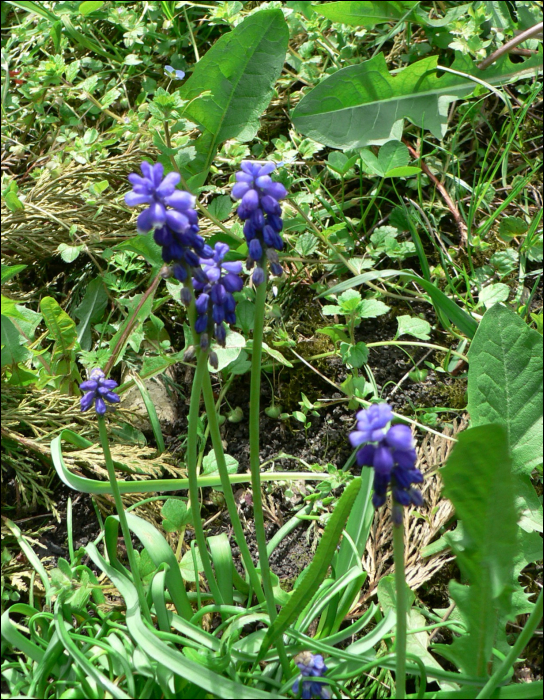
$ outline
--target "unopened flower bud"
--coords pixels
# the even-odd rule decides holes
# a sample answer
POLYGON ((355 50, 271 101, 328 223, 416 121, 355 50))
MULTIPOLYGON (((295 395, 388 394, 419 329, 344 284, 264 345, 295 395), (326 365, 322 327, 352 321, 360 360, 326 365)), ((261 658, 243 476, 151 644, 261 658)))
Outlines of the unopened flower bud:
POLYGON ((210 366, 216 370, 217 370, 219 365, 219 362, 217 354, 213 351, 211 351, 209 355, 209 362, 210 366))
POLYGON ((183 358, 185 363, 186 362, 191 362, 194 358, 196 354, 196 350, 194 346, 192 345, 186 349, 183 358))

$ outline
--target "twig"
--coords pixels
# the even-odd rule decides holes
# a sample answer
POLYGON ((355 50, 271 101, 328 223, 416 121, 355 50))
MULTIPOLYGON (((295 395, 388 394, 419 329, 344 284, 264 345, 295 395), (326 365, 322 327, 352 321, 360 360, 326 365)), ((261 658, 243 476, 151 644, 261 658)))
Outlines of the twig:
POLYGON ((497 60, 500 57, 528 39, 542 33, 544 26, 544 22, 540 22, 532 27, 520 33, 494 52, 480 63, 477 67, 481 70, 484 70, 497 60))
POLYGON ((461 244, 466 245, 468 241, 468 229, 460 214, 459 210, 455 204, 444 186, 430 170, 418 153, 409 143, 406 139, 403 139, 403 143, 407 146, 413 158, 418 160, 420 167, 431 180, 441 195, 450 211, 455 221, 461 236, 461 244))

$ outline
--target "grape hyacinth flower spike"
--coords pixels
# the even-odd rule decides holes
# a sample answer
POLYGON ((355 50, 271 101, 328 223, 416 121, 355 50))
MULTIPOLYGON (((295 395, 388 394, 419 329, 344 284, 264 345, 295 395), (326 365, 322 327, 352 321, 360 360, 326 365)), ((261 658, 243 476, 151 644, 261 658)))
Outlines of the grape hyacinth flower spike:
POLYGON ((196 304, 197 318, 195 324, 195 331, 200 334, 200 344, 202 349, 207 349, 209 345, 209 335, 213 336, 221 346, 225 346, 226 336, 226 329, 224 322, 231 324, 236 322, 235 308, 236 304, 233 293, 241 290, 243 285, 240 275, 242 271, 242 263, 238 261, 232 262, 224 262, 224 258, 230 249, 227 244, 219 242, 215 246, 212 259, 201 259, 201 268, 193 280, 193 286, 197 293, 196 304))
POLYGON ((102 415, 106 414, 106 401, 112 403, 120 403, 120 396, 112 391, 119 385, 114 380, 105 378, 104 372, 100 368, 96 368, 91 371, 88 380, 82 382, 79 387, 82 391, 86 392, 80 400, 81 410, 86 412, 95 403, 95 409, 97 414, 102 415))
POLYGON ((248 269, 257 264, 252 276, 252 281, 257 286, 265 280, 263 266, 269 261, 272 274, 281 277, 282 271, 277 252, 283 250, 283 241, 280 235, 283 225, 281 208, 279 201, 287 195, 287 190, 281 183, 273 181, 270 176, 277 166, 270 161, 263 165, 244 160, 241 164, 241 171, 236 173, 236 183, 232 190, 232 197, 237 200, 241 200, 237 210, 238 215, 244 222, 244 234, 249 248, 248 269))
MULTIPOLYGON (((176 189, 176 185, 180 182, 180 174, 173 171, 163 177, 164 169, 160 163, 153 165, 145 161, 140 165, 143 177, 133 172, 127 177, 133 186, 133 190, 125 195, 125 201, 128 206, 149 205, 138 215, 137 228, 139 233, 146 233, 154 228, 154 240, 162 249, 162 257, 165 263, 171 264, 174 277, 182 282, 186 282, 194 273, 194 268, 199 267, 201 258, 206 259, 213 255, 213 250, 198 233, 198 215, 194 208, 196 198, 188 192, 176 189)), ((189 289, 185 286, 182 291, 181 299, 183 303, 189 304, 192 297, 189 289)))
POLYGON ((348 436, 353 447, 358 449, 356 457, 359 466, 370 466, 374 468, 374 483, 373 504, 377 508, 385 503, 388 488, 391 488, 393 499, 393 521, 398 526, 402 521, 402 506, 414 505, 419 507, 424 502, 420 491, 411 485, 423 482, 423 474, 415 467, 417 458, 413 436, 409 427, 401 424, 393 425, 386 432, 385 428, 393 417, 392 409, 387 403, 373 405, 357 413, 357 429, 348 436))
POLYGON ((301 696, 303 699, 318 698, 329 699, 331 696, 328 685, 315 679, 322 676, 327 670, 321 653, 315 655, 308 651, 304 651, 297 655, 294 660, 300 671, 302 678, 297 678, 293 686, 293 692, 298 694, 301 680, 302 680, 302 692, 301 696))

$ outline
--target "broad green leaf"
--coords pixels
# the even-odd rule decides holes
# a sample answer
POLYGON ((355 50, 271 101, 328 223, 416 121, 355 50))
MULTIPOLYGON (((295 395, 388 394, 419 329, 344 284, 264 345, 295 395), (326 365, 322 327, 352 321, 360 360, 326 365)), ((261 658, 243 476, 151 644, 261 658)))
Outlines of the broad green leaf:
POLYGON ((501 278, 508 275, 517 268, 519 261, 519 253, 515 250, 509 247, 508 249, 494 253, 489 260, 490 264, 496 269, 501 278))
POLYGON ((35 330, 42 320, 42 314, 34 311, 22 305, 17 305, 16 308, 18 313, 18 317, 12 321, 21 336, 20 341, 22 343, 32 340, 34 337, 35 330))
POLYGON ((2 344, 1 361, 2 367, 9 365, 16 365, 17 363, 26 361, 30 356, 30 351, 20 343, 23 338, 15 326, 9 318, 3 317, 1 325, 1 346, 2 344))
POLYGON ((508 299, 510 292, 508 285, 501 283, 496 283, 483 288, 479 294, 479 303, 484 305, 486 309, 491 307, 500 302, 506 301, 508 299))
POLYGON ((478 324, 471 316, 448 297, 435 285, 431 282, 420 277, 410 272, 387 270, 382 271, 368 272, 336 285, 319 296, 335 294, 363 284, 368 281, 376 279, 400 276, 421 285, 428 294, 438 311, 444 312, 450 320, 453 323, 464 333, 472 339, 476 331, 478 324))
POLYGON ((282 353, 275 349, 271 348, 267 343, 263 342, 262 347, 264 352, 281 364, 288 367, 293 367, 292 363, 284 357, 282 353))
POLYGON ((468 409, 473 427, 493 423, 503 424, 507 431, 515 471, 530 474, 532 470, 542 464, 543 441, 542 430, 542 338, 537 332, 528 327, 516 313, 498 303, 485 313, 469 350, 468 395, 468 409))
POLYGON ((307 232, 297 237, 295 246, 295 250, 303 257, 307 257, 315 253, 318 248, 319 244, 319 240, 314 234, 307 232))
POLYGON ((246 299, 237 304, 236 309, 236 325, 241 328, 247 336, 253 328, 255 315, 255 304, 246 299))
POLYGON ((511 590, 514 583, 514 556, 516 551, 517 515, 514 503, 514 485, 507 433, 501 425, 484 425, 461 433, 446 466, 442 471, 445 495, 451 500, 463 525, 464 538, 456 544, 452 543, 462 575, 469 581, 468 587, 455 581, 450 582, 450 591, 468 628, 468 634, 455 638, 452 645, 435 647, 437 651, 451 660, 465 673, 471 676, 486 677, 497 634, 499 619, 508 614, 511 607, 511 590))
POLYGON ((1 314, 4 316, 16 318, 25 320, 21 313, 17 308, 18 306, 16 301, 7 297, 2 294, 1 297, 1 314))
POLYGON ((288 29, 281 9, 265 9, 247 17, 232 31, 223 35, 195 66, 192 74, 180 90, 181 97, 186 100, 195 100, 187 106, 184 115, 197 124, 203 133, 196 143, 198 155, 191 165, 190 173, 204 179, 219 145, 224 141, 235 138, 243 142, 251 141, 258 131, 260 117, 273 95, 274 85, 282 70, 288 43, 288 29), (210 91, 210 96, 198 98, 204 91, 210 91))
POLYGON ((508 241, 513 237, 522 235, 526 233, 528 229, 528 224, 522 219, 518 217, 506 217, 501 220, 499 227, 499 236, 504 240, 508 241))
POLYGON ((177 530, 181 530, 182 527, 191 521, 191 511, 187 509, 186 503, 178 498, 168 498, 164 503, 161 509, 161 514, 164 519, 163 526, 167 532, 173 532, 177 530))
POLYGON ((51 297, 43 297, 40 303, 40 309, 47 327, 51 336, 55 342, 55 352, 67 356, 74 347, 77 339, 77 335, 75 323, 65 311, 60 306, 56 300, 51 297))
POLYGON ((233 201, 229 195, 221 195, 211 201, 208 207, 209 212, 220 221, 226 220, 229 216, 232 210, 234 204, 233 201))
MULTIPOLYGON (((202 475, 214 475, 219 473, 215 452, 213 449, 203 458, 202 468, 202 475)), ((227 471, 230 475, 236 473, 240 463, 233 457, 225 453, 225 460, 227 467, 227 471)))
POLYGON ((104 0, 86 0, 80 4, 79 9, 80 13, 85 16, 101 8, 104 4, 104 0))
POLYGON ((410 7, 419 4, 415 2, 367 1, 363 2, 347 1, 338 1, 336 2, 312 5, 314 10, 332 21, 348 25, 371 27, 381 23, 398 21, 409 11, 410 7))
POLYGON ((350 368, 360 368, 368 361, 369 351, 365 343, 359 341, 355 346, 345 342, 340 344, 340 352, 344 363, 350 368))
POLYGON ((425 320, 415 317, 411 317, 407 315, 397 317, 398 327, 396 337, 400 337, 401 335, 408 334, 425 341, 430 339, 431 324, 425 320))
POLYGON ((361 304, 358 314, 361 318, 374 318, 386 314, 391 309, 387 305, 380 301, 375 299, 364 299, 361 304))
POLYGON ((338 297, 338 302, 344 314, 349 314, 354 311, 358 308, 361 302, 361 297, 360 293, 355 290, 351 289, 343 293, 338 297))
POLYGON ((262 659, 268 649, 298 615, 303 607, 309 602, 324 580, 335 553, 345 524, 361 486, 361 478, 357 477, 348 485, 335 507, 327 523, 311 564, 304 572, 304 577, 294 590, 288 602, 282 609, 275 621, 269 628, 265 636, 259 653, 258 660, 262 659))
POLYGON ((218 360, 218 364, 217 368, 212 367, 208 362, 208 368, 211 372, 215 373, 220 371, 236 360, 246 345, 246 340, 242 334, 228 330, 224 348, 216 344, 213 349, 217 356, 218 360))
POLYGON ((378 155, 378 164, 383 174, 385 175, 390 171, 396 168, 401 168, 408 165, 410 160, 410 156, 407 146, 402 142, 395 140, 390 140, 380 147, 378 155))
POLYGON ((2 264, 1 267, 1 284, 5 284, 16 275, 26 269, 27 265, 22 265, 24 264, 10 266, 2 264))
POLYGON ((322 311, 323 315, 331 315, 344 314, 343 310, 340 306, 336 305, 325 305, 322 307, 322 311))
MULTIPOLYGON (((190 548, 183 556, 180 562, 179 567, 182 578, 186 581, 192 582, 196 581, 194 560, 192 551, 190 548)), ((204 572, 204 567, 198 547, 196 545, 195 548, 196 560, 198 573, 204 572)))
POLYGON ((76 328, 78 341, 83 350, 90 350, 91 346, 91 325, 100 321, 107 306, 108 302, 108 296, 101 278, 97 277, 90 282, 87 288, 84 296, 80 304, 75 311, 74 314, 80 321, 76 328))
MULTIPOLYGON (((383 54, 379 54, 369 60, 337 71, 320 83, 302 98, 292 114, 293 123, 300 132, 318 142, 340 149, 357 148, 387 140, 395 123, 405 117, 418 127, 428 129, 437 139, 442 139, 447 129, 448 109, 449 104, 472 93, 477 85, 471 78, 445 72, 438 78, 438 56, 429 56, 408 66, 394 76, 389 73, 383 54)), ((525 75, 534 74, 542 65, 542 52, 521 63, 513 64, 507 54, 483 72, 479 69, 468 56, 457 54, 451 69, 472 75, 493 85, 506 83, 525 75)))
POLYGON ((63 261, 67 263, 71 263, 77 259, 80 253, 84 248, 86 246, 80 245, 73 246, 65 243, 62 243, 58 245, 57 251, 60 255, 63 261))

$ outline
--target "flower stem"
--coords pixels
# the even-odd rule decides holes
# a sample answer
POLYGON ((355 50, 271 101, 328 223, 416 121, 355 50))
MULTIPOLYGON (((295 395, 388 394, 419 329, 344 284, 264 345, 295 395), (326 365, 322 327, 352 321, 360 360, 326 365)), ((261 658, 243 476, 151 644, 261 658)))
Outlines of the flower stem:
POLYGON ((153 624, 139 572, 139 570, 132 544, 131 535, 126 516, 117 480, 109 446, 107 429, 104 416, 97 414, 100 439, 104 455, 110 483, 112 492, 120 523, 134 584, 136 588, 140 607, 143 615, 150 624, 153 624))
POLYGON ((543 612, 543 593, 541 589, 539 596, 531 614, 518 638, 502 662, 476 697, 478 698, 487 698, 492 697, 494 691, 499 684, 503 682, 503 678, 518 657, 529 642, 535 630, 541 621, 543 612))
MULTIPOLYGON (((266 264, 263 268, 265 280, 257 287, 255 309, 255 319, 253 335, 250 400, 249 430, 251 479, 253 496, 255 530, 258 549, 260 569, 270 620, 273 624, 277 614, 271 580, 267 548, 261 490, 260 459, 260 407, 262 348, 268 275, 266 264)), ((281 636, 277 643, 278 652, 285 676, 289 674, 289 664, 281 636)))
POLYGON ((209 372, 204 375, 203 392, 211 438, 215 454, 225 500, 235 535, 236 541, 239 547, 243 562, 258 600, 260 604, 265 604, 265 596, 262 589, 257 572, 252 560, 239 517, 234 498, 226 464, 212 387, 209 372))
POLYGON ((406 637, 407 633, 406 614, 406 587, 404 565, 404 529, 402 521, 400 525, 393 524, 394 569, 395 573, 396 593, 396 614, 397 618, 396 627, 396 642, 395 646, 396 664, 396 699, 403 700, 406 696, 405 683, 406 685, 406 637))
POLYGON ((198 490, 197 457, 198 432, 197 427, 199 415, 201 391, 204 378, 208 371, 207 367, 208 353, 197 350, 198 356, 195 374, 192 387, 188 423, 188 439, 186 455, 186 460, 189 483, 189 493, 195 537, 199 550, 210 590, 217 604, 223 604, 222 596, 213 571, 202 524, 200 505, 198 490))

